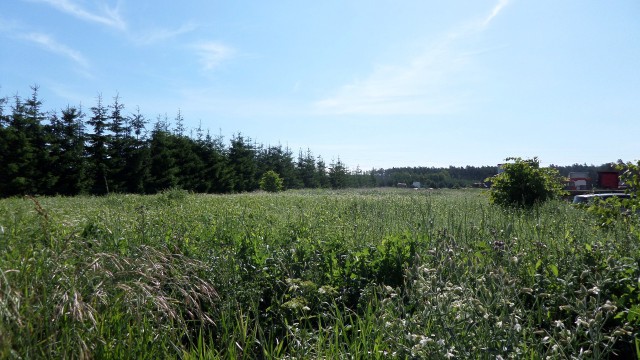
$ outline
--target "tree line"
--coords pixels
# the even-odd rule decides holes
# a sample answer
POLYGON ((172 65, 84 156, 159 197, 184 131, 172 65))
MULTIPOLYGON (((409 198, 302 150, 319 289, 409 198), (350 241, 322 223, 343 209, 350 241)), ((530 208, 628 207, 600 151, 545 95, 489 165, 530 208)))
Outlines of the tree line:
POLYGON ((269 170, 274 171, 282 178, 285 189, 330 187, 373 186, 374 182, 363 174, 353 174, 339 158, 326 164, 321 156, 315 156, 309 148, 294 155, 292 150, 279 144, 264 146, 239 133, 234 135, 227 145, 221 135, 213 135, 199 127, 195 130, 187 131, 180 110, 172 120, 165 116, 158 116, 153 123, 138 110, 128 113, 118 95, 107 105, 101 95, 97 96, 96 104, 86 112, 79 106, 69 106, 59 111, 44 111, 35 85, 29 98, 17 96, 0 98, 0 197, 30 194, 63 195, 123 193, 152 194, 166 189, 175 188, 204 193, 223 193, 252 191, 258 189, 260 177, 269 170))
MULTIPOLYGON (((431 188, 451 188, 476 187, 486 187, 485 180, 498 174, 498 164, 491 166, 468 166, 462 167, 450 166, 445 168, 441 167, 402 167, 386 169, 371 170, 376 180, 376 186, 397 186, 400 182, 409 186, 415 182, 419 182, 422 187, 431 188)), ((584 172, 595 182, 598 177, 598 172, 603 171, 616 171, 616 164, 622 164, 623 160, 617 160, 617 162, 607 163, 599 165, 576 164, 560 166, 551 164, 548 168, 556 170, 563 177, 568 177, 571 172, 584 172)))
MULTIPOLYGON (((97 96, 96 103, 85 112, 81 106, 69 106, 59 111, 45 111, 36 86, 32 86, 29 98, 17 96, 0 98, 0 197, 31 194, 72 196, 80 194, 101 195, 112 193, 152 194, 167 189, 176 188, 203 193, 223 193, 256 191, 264 174, 272 170, 282 178, 283 189, 314 188, 382 187, 396 186, 400 183, 412 184, 418 181, 422 187, 441 188, 470 187, 497 173, 497 166, 474 166, 441 168, 429 167, 411 167, 363 170, 358 167, 352 170, 338 158, 328 164, 309 149, 295 153, 289 148, 281 145, 262 145, 240 133, 234 134, 227 144, 221 135, 214 135, 200 126, 192 130, 186 129, 180 110, 173 119, 159 115, 152 121, 137 108, 129 113, 117 94, 107 105, 101 95, 97 96)), ((571 171, 587 169, 594 171, 603 167, 574 165, 571 171)))

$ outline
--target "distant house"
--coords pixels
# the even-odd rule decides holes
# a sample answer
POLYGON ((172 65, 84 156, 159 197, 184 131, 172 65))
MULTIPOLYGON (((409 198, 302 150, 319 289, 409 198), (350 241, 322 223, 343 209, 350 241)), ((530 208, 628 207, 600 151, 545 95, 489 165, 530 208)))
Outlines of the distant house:
POLYGON ((405 183, 399 182, 398 184, 397 182, 397 187, 400 188, 407 188, 407 184, 405 183))
POLYGON ((588 184, 591 180, 587 172, 569 172, 569 190, 585 190, 588 188, 588 184))
POLYGON ((417 189, 421 188, 421 182, 415 181, 414 181, 411 186, 413 187, 411 188, 417 188, 417 189))

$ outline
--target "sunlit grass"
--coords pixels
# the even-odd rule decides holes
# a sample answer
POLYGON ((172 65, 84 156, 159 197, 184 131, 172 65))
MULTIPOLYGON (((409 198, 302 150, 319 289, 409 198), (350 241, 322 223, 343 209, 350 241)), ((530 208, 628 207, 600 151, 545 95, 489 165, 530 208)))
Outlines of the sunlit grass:
POLYGON ((637 224, 630 222, 602 229, 590 215, 563 202, 549 202, 530 211, 505 210, 491 206, 478 190, 390 190, 296 191, 275 194, 197 195, 174 189, 155 196, 112 195, 104 197, 11 198, 0 201, 0 337, 0 358, 335 358, 572 358, 606 358, 615 352, 634 357, 638 327, 640 239, 637 224))

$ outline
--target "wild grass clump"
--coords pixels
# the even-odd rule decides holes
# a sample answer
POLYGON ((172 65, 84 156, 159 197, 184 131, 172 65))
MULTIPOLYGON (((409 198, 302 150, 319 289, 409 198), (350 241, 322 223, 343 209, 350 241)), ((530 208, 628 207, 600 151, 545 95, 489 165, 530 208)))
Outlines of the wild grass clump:
POLYGON ((640 226, 632 220, 601 227, 596 216, 557 200, 524 209, 493 207, 479 191, 416 191, 394 190, 311 191, 225 195, 196 195, 174 189, 155 196, 110 195, 106 197, 15 199, 0 200, 0 243, 7 251, 0 256, 0 358, 99 358, 148 357, 279 359, 322 358, 388 359, 439 358, 632 358, 637 356, 640 298, 640 226))
POLYGON ((95 226, 85 226, 85 232, 69 229, 69 224, 56 224, 53 216, 44 218, 39 201, 35 200, 36 214, 31 214, 21 206, 17 206, 11 231, 21 237, 5 233, 3 239, 9 251, 2 257, 0 283, 0 353, 2 358, 156 358, 179 353, 184 345, 195 341, 201 330, 213 326, 213 321, 208 314, 213 312, 218 296, 214 287, 206 279, 207 267, 202 263, 164 245, 153 247, 142 244, 129 251, 113 246, 95 226), (28 224, 40 221, 41 228, 28 224))

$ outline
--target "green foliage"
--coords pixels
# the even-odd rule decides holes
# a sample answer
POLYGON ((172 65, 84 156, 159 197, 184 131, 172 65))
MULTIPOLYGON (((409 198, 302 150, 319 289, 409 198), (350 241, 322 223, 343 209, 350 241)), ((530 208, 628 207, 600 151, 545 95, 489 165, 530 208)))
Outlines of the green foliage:
MULTIPOLYGON (((239 134, 234 136, 228 145, 224 144, 222 136, 212 136, 199 127, 193 132, 185 128, 182 113, 178 111, 173 129, 167 116, 159 116, 152 129, 148 131, 145 126, 148 122, 139 110, 129 115, 117 94, 111 105, 105 105, 100 94, 87 117, 78 107, 68 107, 59 114, 54 111, 44 112, 38 96, 38 86, 32 86, 32 96, 25 100, 16 95, 12 106, 7 110, 8 98, 0 98, 0 197, 30 194, 63 195, 124 193, 153 194, 175 187, 201 193, 251 192, 259 188, 259 181, 266 171, 273 170, 282 178, 284 189, 330 187, 329 171, 321 157, 315 158, 310 149, 295 162, 290 148, 279 145, 265 147, 239 134)), ((351 186, 366 186, 362 180, 365 174, 351 173, 340 162, 331 175, 331 181, 336 188, 351 186)))
POLYGON ((328 175, 330 184, 333 189, 339 189, 348 187, 348 175, 347 169, 344 163, 338 158, 338 159, 330 164, 328 175))
POLYGON ((0 357, 5 358, 138 358, 380 358, 486 358, 562 358, 581 353, 584 358, 607 358, 615 351, 621 359, 637 356, 633 337, 638 328, 640 301, 640 246, 638 230, 620 222, 600 229, 596 218, 565 203, 553 200, 540 205, 535 212, 492 208, 479 190, 446 191, 365 190, 289 191, 276 197, 260 192, 222 196, 201 195, 174 188, 153 196, 111 195, 104 197, 67 197, 15 198, 0 200, 0 330, 0 357))
POLYGON ((588 206, 587 210, 598 219, 598 223, 600 227, 610 227, 619 222, 624 223, 628 226, 632 226, 639 223, 640 219, 640 160, 636 163, 630 162, 617 164, 616 168, 620 173, 620 179, 627 187, 625 192, 631 194, 631 198, 623 199, 616 197, 612 197, 605 200, 596 201, 588 206))
POLYGON ((269 170, 263 175, 260 181, 260 189, 269 192, 278 192, 283 190, 283 181, 281 177, 273 170, 269 170))
POLYGON ((513 158, 507 158, 506 161, 514 161, 503 165, 503 172, 484 181, 490 181, 492 184, 489 194, 490 201, 495 204, 507 207, 531 207, 536 204, 561 196, 563 192, 562 188, 563 180, 557 170, 552 168, 540 168, 539 161, 536 156, 532 159, 524 159, 517 157, 513 158))
POLYGON ((231 145, 229 149, 229 159, 232 171, 233 171, 234 187, 234 192, 243 192, 252 191, 257 189, 258 183, 256 176, 257 172, 256 149, 250 138, 245 139, 242 134, 238 134, 231 139, 231 145))
POLYGON ((635 162, 619 163, 616 167, 618 171, 621 171, 620 179, 628 188, 628 192, 635 194, 637 199, 640 194, 640 159, 635 162))

